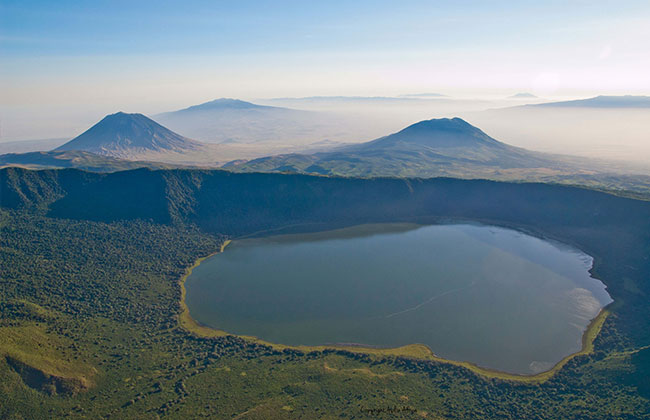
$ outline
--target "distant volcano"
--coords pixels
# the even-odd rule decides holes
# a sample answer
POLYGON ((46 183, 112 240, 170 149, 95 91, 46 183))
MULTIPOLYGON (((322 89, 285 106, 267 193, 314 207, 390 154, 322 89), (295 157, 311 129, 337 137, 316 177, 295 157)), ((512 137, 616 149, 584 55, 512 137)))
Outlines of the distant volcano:
POLYGON ((54 150, 64 151, 75 150, 86 151, 102 155, 123 158, 130 158, 140 154, 152 152, 175 152, 182 153, 201 150, 204 144, 184 137, 168 129, 142 114, 130 114, 119 112, 107 116, 82 134, 54 150))
POLYGON ((331 117, 320 113, 270 106, 260 105, 236 99, 221 98, 179 110, 155 115, 155 119, 170 128, 198 140, 208 143, 245 144, 271 141, 294 144, 304 144, 327 139, 340 130, 340 125, 330 121, 331 117))
POLYGON ((508 97, 510 99, 537 99, 539 98, 535 95, 527 92, 521 92, 508 97))
POLYGON ((459 118, 448 119, 442 118, 422 121, 409 126, 398 132, 357 146, 351 146, 351 149, 374 149, 399 146, 401 144, 415 144, 432 148, 466 147, 470 148, 484 146, 502 148, 506 145, 492 138, 476 127, 459 118))
POLYGON ((478 128, 459 118, 442 118, 422 121, 409 126, 398 132, 369 142, 342 147, 330 152, 324 152, 307 155, 294 154, 273 156, 256 159, 246 162, 234 162, 226 166, 228 169, 242 171, 291 172, 316 173, 326 175, 359 176, 414 176, 421 177, 444 176, 469 177, 486 177, 505 170, 512 171, 527 168, 546 168, 542 170, 567 169, 549 156, 516 147, 497 141, 478 128))
POLYGON ((196 105, 176 111, 160 114, 162 117, 171 114, 177 114, 209 110, 247 109, 273 109, 274 107, 259 105, 237 99, 227 98, 220 98, 211 101, 196 105))

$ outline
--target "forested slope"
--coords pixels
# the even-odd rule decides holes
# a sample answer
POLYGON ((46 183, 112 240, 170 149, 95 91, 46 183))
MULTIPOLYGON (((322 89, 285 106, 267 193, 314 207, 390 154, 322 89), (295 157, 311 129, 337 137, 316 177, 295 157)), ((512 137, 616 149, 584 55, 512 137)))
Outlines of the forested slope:
POLYGON ((445 179, 356 179, 274 174, 234 174, 222 171, 174 170, 137 170, 103 175, 73 170, 31 171, 13 168, 0 170, 0 315, 0 379, 0 417, 15 418, 87 417, 142 418, 170 417, 311 418, 372 418, 368 409, 403 408, 401 412, 379 411, 378 418, 457 418, 603 418, 636 419, 650 416, 650 397, 646 379, 649 366, 650 268, 650 204, 584 189, 546 184, 521 184, 445 179), (178 278, 195 258, 217 251, 224 237, 289 226, 295 229, 316 229, 367 222, 392 221, 436 222, 461 219, 482 221, 521 229, 570 243, 595 257, 594 274, 604 282, 616 303, 595 343, 594 353, 574 358, 551 379, 540 384, 487 379, 461 367, 400 357, 364 356, 344 351, 313 352, 279 351, 231 337, 198 338, 179 328, 175 319, 180 311, 178 278))

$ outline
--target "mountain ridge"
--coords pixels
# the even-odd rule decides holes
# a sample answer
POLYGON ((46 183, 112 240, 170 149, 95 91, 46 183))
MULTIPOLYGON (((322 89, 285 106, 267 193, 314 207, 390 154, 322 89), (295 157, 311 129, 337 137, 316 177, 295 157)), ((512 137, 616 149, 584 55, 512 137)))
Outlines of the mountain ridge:
POLYGON ((557 107, 573 107, 596 108, 650 108, 650 96, 634 95, 612 96, 614 95, 600 95, 591 98, 554 102, 549 102, 538 104, 533 104, 523 105, 526 107, 538 107, 542 108, 557 107))
POLYGON ((506 214, 516 220, 524 213, 534 214, 535 223, 541 224, 558 217, 579 224, 601 219, 607 211, 610 219, 629 224, 633 217, 648 225, 649 202, 620 197, 581 187, 538 183, 513 183, 483 180, 465 180, 449 178, 420 179, 323 177, 303 174, 235 173, 221 170, 175 169, 154 170, 146 168, 110 173, 94 173, 71 169, 34 171, 18 168, 2 168, 0 172, 0 208, 44 210, 53 217, 102 221, 150 219, 160 223, 195 224, 208 231, 230 234, 249 233, 265 228, 284 226, 300 222, 317 223, 339 220, 343 223, 353 223, 358 220, 373 221, 411 219, 422 217, 476 217, 480 213, 482 217, 497 220, 506 214), (538 202, 551 193, 558 206, 549 208, 554 214, 539 209, 538 202), (622 211, 617 203, 628 203, 628 211, 622 211), (448 200, 457 204, 449 208, 448 200), (515 196, 526 200, 513 200, 515 196))

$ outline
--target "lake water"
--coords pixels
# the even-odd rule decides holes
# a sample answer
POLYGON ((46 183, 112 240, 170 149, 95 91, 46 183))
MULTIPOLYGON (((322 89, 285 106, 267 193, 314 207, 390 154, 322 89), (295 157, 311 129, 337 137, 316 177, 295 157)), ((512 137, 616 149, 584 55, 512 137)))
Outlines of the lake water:
POLYGON ((338 343, 351 343, 382 347, 394 347, 415 343, 425 344, 438 356, 512 373, 529 374, 547 370, 567 355, 580 350, 582 335, 588 324, 611 299, 600 281, 590 277, 592 258, 575 249, 505 228, 468 224, 422 226, 398 224, 361 226, 326 232, 234 241, 223 252, 206 260, 195 269, 186 282, 186 301, 193 318, 206 325, 232 333, 255 336, 271 342, 293 345, 314 345, 338 343))

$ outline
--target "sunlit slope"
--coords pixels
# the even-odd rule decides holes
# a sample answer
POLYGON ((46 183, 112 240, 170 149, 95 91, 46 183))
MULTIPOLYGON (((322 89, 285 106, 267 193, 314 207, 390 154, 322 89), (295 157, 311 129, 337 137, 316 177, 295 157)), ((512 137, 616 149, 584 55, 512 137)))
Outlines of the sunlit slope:
POLYGON ((56 149, 58 151, 80 150, 113 157, 124 158, 130 158, 140 154, 154 152, 191 152, 199 150, 204 146, 200 143, 184 137, 170 130, 141 114, 130 114, 120 112, 107 116, 85 132, 56 149))

